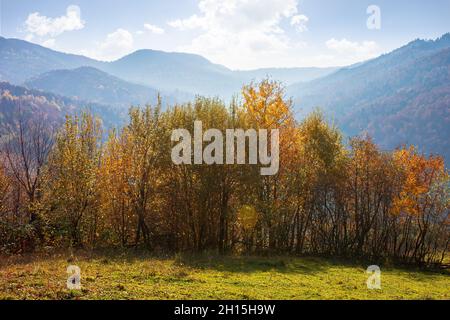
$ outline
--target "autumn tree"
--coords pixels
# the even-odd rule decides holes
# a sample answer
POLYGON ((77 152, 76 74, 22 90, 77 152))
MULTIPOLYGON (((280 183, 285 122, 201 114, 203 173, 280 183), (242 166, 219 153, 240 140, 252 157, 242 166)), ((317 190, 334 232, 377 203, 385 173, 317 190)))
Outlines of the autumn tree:
MULTIPOLYGON (((279 137, 278 141, 272 141, 271 131, 269 131, 269 151, 271 143, 279 143, 280 147, 280 165, 289 160, 284 157, 289 154, 288 150, 293 147, 295 136, 295 123, 292 112, 292 101, 285 98, 284 87, 278 82, 267 79, 257 83, 252 83, 248 86, 244 86, 242 91, 243 101, 244 118, 247 126, 257 130, 262 129, 271 130, 275 129, 279 130, 279 137)), ((275 249, 277 242, 276 230, 280 227, 279 223, 283 220, 281 204, 282 204, 281 190, 283 175, 283 167, 276 176, 254 176, 254 185, 252 185, 256 191, 257 202, 255 203, 257 210, 261 215, 261 221, 258 225, 261 235, 259 239, 259 246, 264 247, 268 246, 269 249, 275 249)))
POLYGON ((9 173, 14 194, 13 200, 16 214, 22 216, 22 225, 25 226, 26 234, 22 246, 28 246, 23 250, 33 249, 37 241, 43 241, 43 223, 40 214, 40 203, 42 195, 41 188, 43 180, 43 169, 46 163, 48 155, 53 145, 54 140, 53 129, 51 124, 47 122, 44 116, 38 113, 33 118, 29 118, 22 110, 22 106, 20 101, 12 100, 16 105, 17 111, 14 115, 14 120, 13 122, 16 126, 9 127, 8 134, 2 138, 3 141, 2 146, 6 169, 9 173))
MULTIPOLYGON (((8 201, 8 197, 10 192, 11 182, 5 171, 2 160, 0 163, 0 248, 7 243, 8 236, 10 223, 11 223, 10 210, 9 211, 10 204, 8 201)), ((4 160, 3 159, 0 153, 0 159, 4 160)))
MULTIPOLYGON (((229 228, 232 222, 232 209, 230 205, 234 198, 238 181, 237 166, 223 164, 215 162, 209 165, 201 164, 181 164, 177 165, 171 164, 169 185, 172 191, 170 201, 173 205, 171 211, 174 218, 173 225, 177 225, 177 234, 180 238, 181 246, 189 246, 199 250, 209 249, 223 252, 228 249, 232 240, 231 232, 229 228)), ((226 129, 233 129, 237 124, 237 116, 233 118, 233 110, 228 110, 220 100, 214 99, 199 98, 192 104, 169 110, 168 120, 170 129, 185 129, 194 138, 194 121, 201 121, 203 131, 214 128, 221 136, 226 137, 226 129)), ((210 137, 209 143, 200 142, 203 149, 213 157, 220 151, 225 156, 224 141, 218 141, 216 137, 210 137), (209 144, 217 145, 218 150, 208 148, 209 144)))
POLYGON ((127 147, 129 146, 129 137, 127 133, 118 134, 115 130, 110 133, 109 138, 105 146, 104 154, 101 163, 99 182, 99 187, 102 217, 104 217, 110 234, 109 241, 114 243, 118 243, 124 247, 131 245, 134 240, 135 231, 137 223, 132 210, 132 176, 131 153, 127 147))
POLYGON ((351 158, 348 170, 349 175, 348 186, 347 209, 351 216, 352 221, 351 228, 351 233, 353 240, 351 244, 351 253, 358 255, 379 255, 380 246, 386 245, 389 232, 386 226, 386 222, 389 217, 391 207, 396 189, 396 177, 391 170, 392 169, 390 155, 379 150, 370 137, 356 137, 351 140, 351 158))
POLYGON ((122 131, 125 158, 129 163, 128 173, 126 178, 128 185, 131 204, 131 211, 136 220, 135 237, 134 241, 137 246, 141 241, 150 248, 152 246, 151 237, 154 233, 158 215, 161 211, 159 195, 160 187, 164 180, 163 161, 170 155, 169 146, 169 139, 161 115, 161 106, 160 104, 155 108, 148 106, 144 109, 132 108, 130 111, 130 124, 122 131))
POLYGON ((98 170, 101 154, 101 122, 89 113, 82 113, 81 116, 67 116, 64 127, 56 138, 56 142, 49 159, 49 163, 46 172, 45 201, 47 213, 47 217, 51 222, 55 233, 62 232, 59 236, 70 239, 70 245, 77 247, 84 245, 84 241, 94 245, 96 239, 99 220, 98 211, 98 170))
POLYGON ((343 145, 341 134, 335 126, 329 124, 322 113, 317 109, 299 124, 295 158, 291 157, 295 164, 291 172, 289 183, 291 187, 289 194, 293 196, 292 202, 294 204, 295 217, 292 224, 296 240, 295 251, 301 254, 307 247, 314 251, 325 251, 339 253, 343 250, 342 243, 346 241, 345 226, 347 222, 341 201, 342 191, 346 178, 345 173, 347 154, 343 145))
POLYGON ((1 166, 0 164, 0 214, 2 214, 6 212, 7 208, 7 197, 11 183, 8 176, 6 174, 5 169, 2 164, 1 166))
POLYGON ((395 231, 395 251, 396 255, 414 262, 433 261, 437 259, 442 260, 449 244, 450 235, 449 230, 450 194, 449 175, 445 168, 444 162, 441 157, 432 156, 428 158, 418 152, 414 147, 400 149, 394 152, 394 160, 403 176, 403 183, 400 192, 396 194, 392 212, 399 224, 395 231))

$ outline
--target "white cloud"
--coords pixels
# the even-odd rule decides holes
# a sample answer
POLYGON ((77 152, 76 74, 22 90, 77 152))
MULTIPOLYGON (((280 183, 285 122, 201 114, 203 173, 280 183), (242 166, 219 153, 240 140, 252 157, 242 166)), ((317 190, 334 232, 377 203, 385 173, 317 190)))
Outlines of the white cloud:
POLYGON ((101 43, 99 47, 99 54, 102 60, 113 60, 122 56, 128 53, 133 49, 134 43, 134 39, 132 34, 128 31, 119 27, 115 32, 108 34, 104 42, 101 43))
POLYGON ((373 41, 353 42, 346 39, 337 40, 333 38, 326 42, 327 48, 333 51, 344 58, 344 61, 349 61, 350 63, 356 60, 366 60, 372 58, 376 56, 380 53, 380 49, 376 42, 373 41))
POLYGON ((66 14, 60 17, 54 18, 50 18, 42 15, 38 12, 31 13, 25 22, 26 31, 30 33, 41 37, 46 36, 54 37, 59 35, 67 31, 71 31, 83 29, 86 23, 81 19, 81 12, 79 7, 75 5, 71 5, 66 9, 66 14))
POLYGON ((179 19, 171 21, 170 20, 167 24, 172 27, 181 30, 185 30, 199 28, 206 28, 206 20, 203 18, 201 18, 196 15, 192 15, 192 16, 186 19, 179 19))
POLYGON ((303 15, 293 15, 291 19, 291 25, 295 27, 299 32, 303 32, 308 30, 307 28, 307 24, 309 20, 309 19, 307 16, 303 15))
POLYGON ((30 42, 34 39, 34 35, 32 34, 27 34, 24 39, 25 40, 29 42, 30 42))
POLYGON ((88 50, 79 50, 77 53, 99 60, 106 61, 112 61, 122 57, 127 54, 131 53, 134 49, 134 37, 130 31, 120 28, 115 31, 107 35, 105 39, 101 42, 95 44, 93 48, 88 50))
POLYGON ((327 59, 330 65, 341 66, 348 65, 373 58, 377 56, 381 53, 381 50, 377 43, 373 41, 363 41, 361 42, 351 41, 344 38, 340 40, 333 38, 325 42, 326 47, 334 53, 331 55, 327 55, 327 59))
MULTIPOLYGON (((167 22, 169 26, 181 30, 198 29, 201 33, 188 44, 180 47, 179 50, 186 51, 203 55, 218 63, 221 63, 233 68, 251 68, 274 65, 275 60, 285 62, 285 58, 290 57, 290 64, 293 57, 298 55, 298 49, 303 47, 305 43, 299 43, 292 40, 281 27, 281 22, 285 20, 291 21, 294 16, 298 15, 306 18, 306 16, 300 15, 297 8, 298 0, 201 0, 198 7, 200 12, 185 19, 179 19, 167 22)), ((300 22, 305 23, 304 18, 300 19, 299 23, 295 22, 300 18, 294 18, 295 23, 294 27, 298 28, 300 22)))
POLYGON ((155 34, 164 34, 165 32, 165 30, 157 26, 150 24, 146 23, 145 25, 144 23, 144 28, 149 31, 155 34))

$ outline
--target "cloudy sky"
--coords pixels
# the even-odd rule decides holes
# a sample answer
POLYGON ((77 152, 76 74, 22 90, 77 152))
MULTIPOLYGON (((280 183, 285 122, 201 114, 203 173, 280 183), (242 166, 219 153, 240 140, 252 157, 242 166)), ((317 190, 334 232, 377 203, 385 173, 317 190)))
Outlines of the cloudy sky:
POLYGON ((0 33, 3 37, 24 39, 60 51, 82 54, 101 60, 113 60, 139 49, 147 48, 156 50, 189 52, 202 55, 212 61, 234 69, 248 69, 266 67, 340 66, 359 62, 389 51, 417 38, 435 38, 450 31, 450 0, 423 1, 419 0, 201 0, 0 0, 0 33), (373 5, 380 9, 378 21, 378 14, 373 5))

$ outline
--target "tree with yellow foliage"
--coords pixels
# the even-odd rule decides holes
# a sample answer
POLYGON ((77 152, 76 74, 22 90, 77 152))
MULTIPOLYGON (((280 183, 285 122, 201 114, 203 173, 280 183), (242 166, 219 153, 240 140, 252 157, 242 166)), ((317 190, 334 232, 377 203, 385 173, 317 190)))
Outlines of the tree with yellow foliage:
POLYGON ((8 192, 11 184, 5 172, 5 168, 1 165, 0 166, 0 214, 4 213, 6 210, 7 206, 6 201, 8 192))
POLYGON ((151 240, 152 230, 157 220, 158 213, 161 211, 160 192, 161 186, 164 182, 164 167, 170 154, 169 143, 169 135, 166 130, 163 119, 161 115, 161 106, 160 101, 155 108, 148 106, 142 109, 134 108, 130 109, 130 122, 128 126, 123 129, 120 146, 123 157, 126 173, 122 182, 128 184, 127 188, 130 204, 130 209, 136 223, 134 239, 135 246, 142 241, 148 247, 152 246, 151 240))
POLYGON ((336 203, 336 198, 344 188, 347 157, 340 132, 336 127, 329 124, 321 111, 316 110, 299 124, 296 157, 291 157, 295 165, 291 174, 292 180, 290 194, 295 205, 295 218, 293 223, 296 236, 296 243, 295 252, 303 253, 307 239, 307 232, 311 233, 309 240, 316 246, 320 243, 329 247, 333 251, 344 251, 340 247, 342 239, 346 238, 345 231, 335 226, 345 222, 345 212, 336 203))
POLYGON ((111 230, 111 240, 119 243, 124 247, 129 246, 135 233, 136 223, 132 211, 132 200, 131 195, 133 185, 131 171, 132 167, 131 162, 131 155, 126 148, 129 144, 128 135, 124 132, 119 135, 114 130, 109 136, 104 152, 101 163, 99 180, 101 207, 102 214, 108 226, 111 230))
POLYGON ((98 170, 101 154, 101 122, 88 113, 84 113, 80 116, 67 116, 64 127, 57 137, 55 146, 50 156, 47 172, 47 179, 45 187, 45 202, 47 206, 47 218, 50 220, 56 234, 61 237, 70 239, 70 246, 78 247, 87 242, 93 245, 96 241, 99 220, 98 211, 98 170), (57 234, 61 230, 65 231, 69 234, 57 234))

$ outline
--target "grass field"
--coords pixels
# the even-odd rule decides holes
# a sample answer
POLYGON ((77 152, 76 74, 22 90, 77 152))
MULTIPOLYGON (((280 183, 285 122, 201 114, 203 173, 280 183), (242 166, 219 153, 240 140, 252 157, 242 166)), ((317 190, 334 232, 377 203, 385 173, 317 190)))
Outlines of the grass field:
POLYGON ((308 299, 450 299, 450 275, 449 271, 431 272, 393 268, 382 266, 382 290, 368 290, 366 284, 368 276, 365 272, 367 266, 340 262, 317 258, 287 258, 219 257, 175 258, 155 258, 127 254, 115 255, 80 255, 68 259, 68 255, 59 255, 43 257, 0 258, 0 299, 194 299, 297 299, 301 300, 308 299), (69 265, 78 265, 81 269, 81 279, 82 289, 76 291, 66 289, 67 276, 66 270, 69 265))

